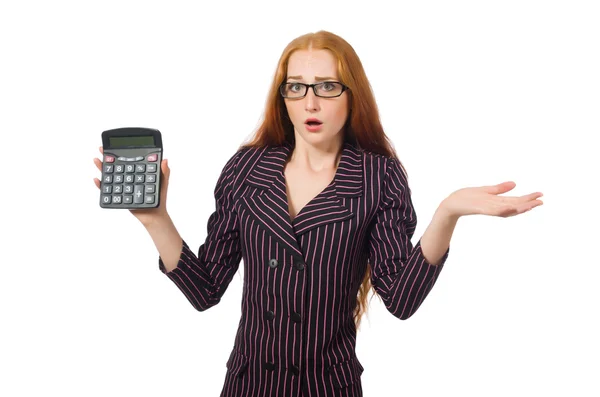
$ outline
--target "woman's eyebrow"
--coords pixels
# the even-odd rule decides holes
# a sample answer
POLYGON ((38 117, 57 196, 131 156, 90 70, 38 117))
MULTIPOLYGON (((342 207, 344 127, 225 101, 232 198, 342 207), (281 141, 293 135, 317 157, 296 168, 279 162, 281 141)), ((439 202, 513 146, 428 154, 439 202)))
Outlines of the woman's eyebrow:
MULTIPOLYGON (((323 77, 315 76, 315 80, 318 81, 332 80, 336 80, 336 78, 332 77, 323 77)), ((288 79, 302 80, 304 78, 301 76, 288 76, 288 79)))

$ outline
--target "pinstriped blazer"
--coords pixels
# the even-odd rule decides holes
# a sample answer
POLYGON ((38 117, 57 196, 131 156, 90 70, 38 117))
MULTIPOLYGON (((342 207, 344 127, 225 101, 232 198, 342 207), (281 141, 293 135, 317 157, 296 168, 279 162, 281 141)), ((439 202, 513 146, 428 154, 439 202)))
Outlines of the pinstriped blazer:
POLYGON ((284 167, 293 150, 292 144, 238 150, 225 164, 214 190, 216 209, 209 218, 206 239, 196 255, 185 242, 176 268, 167 273, 159 255, 159 267, 178 287, 196 310, 203 311, 218 304, 243 259, 244 273, 240 320, 233 347, 224 367, 225 375, 221 397, 340 396, 362 396, 361 375, 364 369, 355 353, 356 331, 353 316, 358 290, 369 261, 372 267, 372 283, 389 312, 399 319, 407 319, 416 312, 434 285, 448 256, 449 247, 438 266, 426 262, 419 243, 413 246, 411 240, 417 221, 407 180, 396 159, 368 152, 345 142, 339 164, 332 182, 316 196, 290 222, 284 167))

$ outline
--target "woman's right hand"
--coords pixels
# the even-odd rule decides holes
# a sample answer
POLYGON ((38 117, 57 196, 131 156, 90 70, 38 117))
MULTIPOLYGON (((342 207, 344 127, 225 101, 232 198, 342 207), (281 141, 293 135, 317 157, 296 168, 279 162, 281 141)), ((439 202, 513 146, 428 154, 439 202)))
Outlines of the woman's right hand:
MULTIPOLYGON (((161 181, 160 202, 159 207, 147 209, 130 209, 130 212, 145 226, 147 226, 169 217, 166 207, 166 202, 170 171, 167 160, 163 159, 161 163, 161 181)), ((94 163, 102 173, 102 160, 94 157, 94 163)), ((100 189, 102 184, 98 178, 94 178, 95 185, 100 189)), ((103 148, 102 146, 98 148, 103 156, 103 148)))

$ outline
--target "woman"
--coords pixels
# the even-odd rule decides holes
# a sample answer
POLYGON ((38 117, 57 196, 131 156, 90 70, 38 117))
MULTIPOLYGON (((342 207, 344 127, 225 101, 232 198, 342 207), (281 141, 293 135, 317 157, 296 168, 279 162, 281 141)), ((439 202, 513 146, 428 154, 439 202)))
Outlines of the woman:
POLYGON ((222 396, 362 396, 361 365, 355 353, 356 332, 367 305, 367 295, 372 286, 392 315, 405 320, 415 313, 436 282, 448 255, 451 236, 459 217, 472 214, 512 216, 541 205, 541 192, 519 197, 497 197, 516 186, 512 183, 456 190, 441 202, 426 232, 414 247, 411 242, 417 221, 405 173, 380 124, 376 103, 358 56, 347 42, 332 33, 322 31, 297 37, 283 51, 269 94, 264 120, 252 142, 242 146, 225 164, 215 188, 216 210, 208 219, 208 236, 196 255, 182 239, 166 211, 166 197, 170 172, 166 159, 161 165, 165 180, 159 209, 131 211, 147 228, 159 252, 159 268, 173 281, 197 310, 203 311, 219 303, 243 257, 244 265, 242 315, 232 351, 227 362, 222 396))

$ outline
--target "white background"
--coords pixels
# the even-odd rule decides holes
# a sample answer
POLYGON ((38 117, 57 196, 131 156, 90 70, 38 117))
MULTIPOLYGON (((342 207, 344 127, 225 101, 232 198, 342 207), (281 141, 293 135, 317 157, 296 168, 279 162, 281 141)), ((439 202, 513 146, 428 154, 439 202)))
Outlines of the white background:
POLYGON ((358 335, 357 354, 365 369, 362 378, 365 396, 599 396, 599 372, 598 145, 600 98, 600 15, 593 1, 518 1, 451 1, 387 2, 193 2, 187 1, 3 2, 0 8, 0 114, 2 189, 0 388, 1 396, 218 396, 239 320, 243 272, 241 265, 221 303, 203 313, 196 312, 175 285, 158 270, 158 254, 146 230, 128 211, 102 210, 93 178, 100 176, 92 160, 98 156, 102 130, 134 125, 160 129, 172 172, 168 209, 180 233, 195 251, 204 240, 207 220, 214 208, 213 189, 221 169, 240 144, 250 138, 261 119, 267 91, 284 45, 303 33, 325 29, 344 37, 359 54, 375 93, 384 127, 408 171, 419 223, 412 243, 419 240, 440 201, 456 189, 514 180, 518 186, 506 196, 542 191, 544 205, 514 218, 471 216, 460 219, 452 239, 450 256, 436 285, 417 313, 405 322, 392 317, 378 298, 373 299, 358 335))

